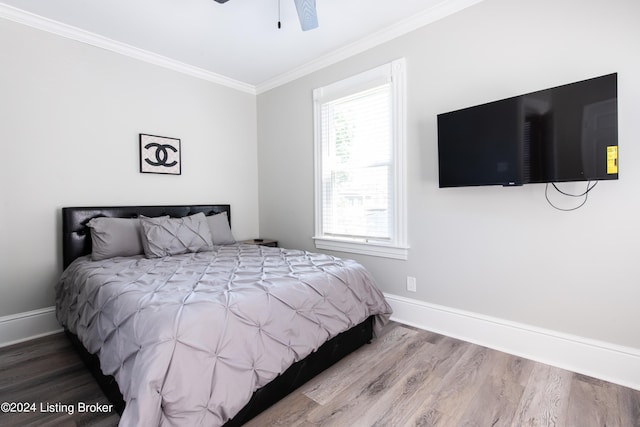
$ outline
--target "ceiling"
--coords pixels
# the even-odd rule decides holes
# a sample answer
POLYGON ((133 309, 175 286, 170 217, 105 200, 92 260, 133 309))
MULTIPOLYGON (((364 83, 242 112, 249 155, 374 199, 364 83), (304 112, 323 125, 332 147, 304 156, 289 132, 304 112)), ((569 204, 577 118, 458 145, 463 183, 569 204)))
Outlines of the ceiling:
POLYGON ((224 4, 209 0, 0 0, 0 16, 22 22, 67 36, 96 44, 104 43, 137 53, 141 56, 152 55, 159 62, 163 61, 204 74, 214 75, 243 87, 255 90, 266 89, 324 66, 441 18, 482 0, 317 0, 319 28, 305 32, 301 30, 293 0, 231 0, 224 4), (280 15, 281 29, 276 26, 280 15))

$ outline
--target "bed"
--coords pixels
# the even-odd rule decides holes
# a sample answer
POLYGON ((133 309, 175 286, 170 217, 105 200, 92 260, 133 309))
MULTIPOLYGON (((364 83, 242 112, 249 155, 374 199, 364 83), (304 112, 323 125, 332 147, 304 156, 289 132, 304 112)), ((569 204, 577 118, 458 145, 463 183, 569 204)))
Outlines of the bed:
MULTIPOLYGON (((371 340, 373 334, 388 321, 391 310, 366 270, 354 261, 305 251, 239 244, 229 240, 231 217, 230 205, 186 205, 176 206, 72 207, 62 209, 63 262, 65 269, 56 288, 56 312, 59 321, 121 416, 120 425, 183 425, 232 426, 241 425, 338 360, 371 340), (143 253, 114 256, 98 253, 104 242, 96 238, 104 221, 137 224, 136 232, 142 235, 143 253), (206 234, 211 238, 206 245, 175 252, 163 252, 174 243, 160 245, 157 237, 176 224, 189 233, 196 231, 197 240, 206 234)), ((174 232, 173 241, 186 239, 174 232)))

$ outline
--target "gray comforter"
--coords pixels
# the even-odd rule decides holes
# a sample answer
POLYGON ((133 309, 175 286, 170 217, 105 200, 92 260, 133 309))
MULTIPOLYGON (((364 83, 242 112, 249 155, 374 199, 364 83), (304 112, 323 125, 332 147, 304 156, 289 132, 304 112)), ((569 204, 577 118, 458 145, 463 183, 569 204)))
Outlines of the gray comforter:
POLYGON ((212 426, 221 425, 236 414, 250 399, 254 391, 269 382, 295 362, 305 357, 329 339, 376 314, 377 328, 388 321, 391 310, 366 270, 357 262, 303 251, 247 245, 215 246, 214 251, 154 259, 138 257, 118 258, 92 262, 87 256, 74 261, 63 274, 56 288, 57 317, 62 325, 78 336, 89 352, 99 354, 102 371, 116 378, 127 405, 120 422, 120 426, 212 426))

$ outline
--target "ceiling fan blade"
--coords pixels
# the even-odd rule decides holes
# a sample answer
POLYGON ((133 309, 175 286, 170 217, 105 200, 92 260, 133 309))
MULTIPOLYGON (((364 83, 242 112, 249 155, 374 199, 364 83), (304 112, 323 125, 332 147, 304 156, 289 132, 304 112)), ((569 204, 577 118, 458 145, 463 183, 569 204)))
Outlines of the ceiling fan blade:
POLYGON ((316 0, 294 0, 299 18, 302 30, 305 31, 313 29, 318 27, 318 23, 316 5, 316 0))

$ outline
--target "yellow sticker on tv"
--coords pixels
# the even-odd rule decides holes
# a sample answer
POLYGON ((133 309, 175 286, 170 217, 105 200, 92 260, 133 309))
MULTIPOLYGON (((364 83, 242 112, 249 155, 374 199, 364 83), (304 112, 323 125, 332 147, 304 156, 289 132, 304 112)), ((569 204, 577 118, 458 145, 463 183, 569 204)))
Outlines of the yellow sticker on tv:
POLYGON ((607 146, 607 174, 618 174, 618 146, 607 146))

